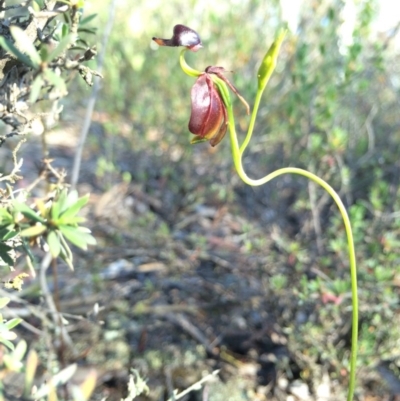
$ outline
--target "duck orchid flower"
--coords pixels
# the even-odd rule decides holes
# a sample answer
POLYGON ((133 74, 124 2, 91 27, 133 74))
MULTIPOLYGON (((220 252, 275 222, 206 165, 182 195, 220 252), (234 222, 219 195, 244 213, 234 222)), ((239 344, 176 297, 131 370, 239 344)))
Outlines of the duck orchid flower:
POLYGON ((165 39, 153 37, 152 39, 161 46, 170 46, 172 47, 181 46, 185 47, 181 54, 181 65, 184 71, 189 75, 197 78, 197 79, 191 90, 191 114, 189 124, 189 131, 196 136, 190 143, 196 143, 208 140, 210 141, 211 146, 216 146, 223 138, 227 132, 228 124, 228 117, 230 102, 228 87, 235 93, 244 104, 249 115, 250 109, 247 103, 237 90, 224 75, 226 71, 223 67, 213 66, 207 67, 204 72, 194 70, 187 65, 183 58, 183 54, 187 49, 196 52, 202 47, 202 42, 197 32, 186 26, 180 24, 174 26, 172 39, 165 39))

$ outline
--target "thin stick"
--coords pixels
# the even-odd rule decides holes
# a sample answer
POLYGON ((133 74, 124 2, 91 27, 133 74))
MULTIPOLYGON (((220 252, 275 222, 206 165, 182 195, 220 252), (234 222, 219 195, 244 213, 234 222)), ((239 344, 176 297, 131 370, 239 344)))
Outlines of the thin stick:
POLYGON ((181 399, 183 397, 192 391, 198 390, 200 389, 202 384, 212 379, 219 374, 219 370, 216 370, 209 374, 180 393, 179 394, 175 394, 174 398, 170 398, 166 401, 172 401, 181 399))
MULTIPOLYGON (((71 189, 75 189, 79 178, 80 169, 83 150, 86 140, 91 123, 91 120, 97 97, 100 87, 99 77, 95 76, 91 95, 88 101, 85 117, 80 135, 79 141, 76 152, 71 177, 71 189)), ((102 47, 101 52, 99 55, 97 70, 100 74, 102 72, 106 51, 107 44, 111 33, 115 15, 116 4, 116 0, 112 0, 110 6, 108 15, 109 16, 102 40, 102 47)))

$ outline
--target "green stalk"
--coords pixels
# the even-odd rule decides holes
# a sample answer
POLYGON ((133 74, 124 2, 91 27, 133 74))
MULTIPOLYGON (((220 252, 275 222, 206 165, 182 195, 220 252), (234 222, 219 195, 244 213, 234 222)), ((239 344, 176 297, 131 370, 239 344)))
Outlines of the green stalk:
MULTIPOLYGON (((280 46, 287 31, 281 30, 264 58, 258 71, 258 88, 247 134, 241 146, 239 146, 238 138, 236 132, 232 104, 228 88, 224 81, 213 75, 213 81, 217 86, 227 110, 233 162, 240 178, 247 184, 251 186, 259 186, 267 183, 273 179, 284 174, 296 174, 307 178, 320 186, 332 197, 338 208, 343 220, 347 239, 351 280, 352 300, 352 336, 348 393, 347 401, 353 401, 356 381, 356 369, 358 342, 358 295, 356 262, 354 242, 350 220, 345 207, 341 199, 335 190, 325 181, 316 175, 306 170, 293 167, 288 167, 279 169, 259 179, 252 179, 248 177, 243 168, 242 157, 251 139, 262 95, 269 80, 275 68, 280 46)), ((202 73, 188 66, 184 58, 185 49, 181 51, 180 59, 180 63, 184 72, 190 76, 196 77, 202 73)))
MULTIPOLYGON (((351 279, 352 299, 352 340, 351 347, 350 370, 349 384, 347 401, 353 401, 356 379, 356 367, 358 343, 358 298, 357 273, 355 251, 354 243, 351 225, 349 217, 345 207, 341 199, 335 190, 326 182, 315 174, 303 169, 292 167, 281 168, 271 173, 260 179, 255 180, 248 177, 243 168, 242 159, 243 153, 246 147, 242 145, 239 150, 232 109, 230 104, 228 108, 230 138, 231 140, 232 154, 235 167, 240 178, 247 184, 251 186, 260 186, 283 174, 295 174, 303 176, 311 180, 322 187, 333 199, 338 207, 344 223, 347 239, 351 279)), ((257 114, 257 108, 255 107, 252 115, 257 114)))
MULTIPOLYGON (((358 298, 357 271, 354 242, 350 220, 345 207, 340 197, 334 189, 325 181, 316 175, 306 170, 293 167, 288 167, 279 169, 271 173, 260 179, 252 179, 248 177, 243 168, 242 160, 243 154, 251 138, 261 98, 272 72, 268 69, 267 73, 268 77, 265 81, 265 85, 259 86, 257 92, 248 132, 244 141, 239 148, 235 126, 233 110, 229 92, 220 89, 220 82, 216 80, 216 83, 219 88, 226 106, 229 120, 228 123, 229 128, 232 152, 232 156, 236 170, 240 178, 247 184, 251 186, 260 186, 283 174, 295 174, 303 176, 311 180, 323 188, 332 197, 336 204, 342 217, 344 223, 347 239, 350 269, 352 296, 352 335, 349 382, 347 401, 352 401, 354 396, 356 377, 356 368, 358 344, 358 298)), ((271 63, 271 69, 274 69, 276 63, 271 63)))

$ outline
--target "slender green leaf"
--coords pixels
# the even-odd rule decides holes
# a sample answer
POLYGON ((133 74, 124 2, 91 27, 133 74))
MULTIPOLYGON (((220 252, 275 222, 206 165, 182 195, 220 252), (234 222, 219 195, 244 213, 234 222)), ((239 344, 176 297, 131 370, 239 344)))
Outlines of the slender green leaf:
POLYGON ((57 258, 59 255, 61 250, 61 246, 60 241, 58 235, 55 231, 50 231, 50 232, 47 237, 47 241, 50 251, 51 254, 53 258, 57 258))
POLYGON ((9 230, 11 231, 7 231, 9 232, 7 233, 2 237, 0 235, 0 239, 4 241, 6 241, 13 238, 18 235, 18 232, 13 230, 9 230))
POLYGON ((12 266, 14 265, 14 261, 11 257, 8 252, 12 250, 13 249, 9 246, 2 243, 0 243, 0 257, 7 265, 12 266))
POLYGON ((15 327, 22 322, 22 319, 18 318, 13 318, 5 323, 5 327, 6 326, 8 330, 12 330, 15 327))
POLYGON ((66 238, 66 239, 72 243, 76 246, 82 249, 87 250, 87 245, 96 245, 96 240, 91 234, 84 232, 79 228, 77 228, 65 225, 60 225, 59 228, 62 233, 66 238))
POLYGON ((3 298, 0 298, 0 309, 4 308, 10 301, 10 298, 5 297, 1 297, 3 298))
POLYGON ((64 79, 49 69, 46 69, 43 73, 44 77, 49 81, 49 83, 53 85, 60 90, 63 94, 67 94, 67 90, 66 85, 64 79))
POLYGON ((40 95, 40 92, 42 88, 44 83, 43 79, 41 75, 38 75, 33 82, 31 88, 29 99, 30 103, 32 103, 32 104, 36 102, 40 95))
POLYGON ((23 53, 27 54, 32 62, 36 68, 40 65, 42 61, 39 54, 36 49, 31 40, 28 36, 22 29, 17 26, 11 26, 10 29, 12 35, 15 41, 17 46, 23 53))
POLYGON ((45 45, 42 45, 39 50, 39 52, 40 56, 43 61, 48 61, 49 59, 49 47, 45 45))
POLYGON ((62 213, 61 217, 63 224, 68 224, 68 219, 74 216, 81 210, 84 205, 86 205, 89 199, 89 195, 87 195, 79 199, 72 205, 62 213))
POLYGON ((73 190, 69 192, 67 196, 67 200, 65 208, 66 209, 70 207, 76 203, 78 201, 79 197, 78 192, 75 190, 73 190))
POLYGON ((38 6, 38 10, 36 11, 40 11, 44 6, 44 1, 42 0, 35 0, 34 3, 38 6))
POLYGON ((0 220, 1 224, 6 224, 12 221, 12 216, 5 207, 1 207, 0 210, 0 220))
POLYGON ((83 25, 88 23, 93 20, 93 19, 97 17, 98 14, 92 14, 84 18, 80 21, 80 25, 83 25))
POLYGON ((13 356, 16 361, 22 361, 27 351, 28 346, 25 340, 22 340, 17 343, 13 356))
POLYGON ((56 201, 59 205, 59 207, 60 213, 64 211, 68 206, 66 206, 67 196, 68 193, 66 189, 65 189, 60 192, 56 201))
POLYGON ((57 387, 58 385, 66 383, 74 374, 76 372, 77 366, 76 364, 69 366, 58 373, 51 378, 48 384, 43 384, 35 394, 35 399, 40 399, 46 396, 50 392, 52 388, 57 387))
POLYGON ((12 54, 19 60, 25 64, 32 68, 38 68, 38 65, 36 65, 25 55, 15 47, 12 43, 7 40, 2 36, 0 36, 0 46, 2 47, 10 53, 12 54))
POLYGON ((78 32, 81 33, 95 34, 97 32, 97 28, 93 27, 94 28, 82 28, 78 29, 78 32))
POLYGON ((60 214, 60 203, 56 201, 54 201, 51 207, 51 216, 52 220, 57 220, 59 218, 60 214))
POLYGON ((48 228, 44 225, 41 225, 39 224, 28 228, 21 231, 20 234, 23 237, 32 237, 40 235, 44 233, 47 229, 48 228))
POLYGON ((14 344, 8 340, 4 339, 1 336, 1 332, 0 334, 0 343, 4 344, 7 347, 11 350, 13 351, 15 348, 14 344))
POLYGON ((59 57, 60 55, 66 51, 68 47, 74 40, 75 35, 69 34, 62 39, 57 46, 48 56, 47 61, 52 61, 59 57))
POLYGON ((72 226, 75 226, 86 221, 86 219, 85 217, 77 216, 69 217, 66 219, 65 220, 63 215, 58 222, 60 224, 72 226))
POLYGON ((62 26, 61 31, 62 37, 64 37, 68 35, 70 31, 69 25, 63 23, 62 26))
POLYGON ((13 201, 14 210, 21 213, 27 218, 34 221, 44 224, 45 220, 37 214, 36 213, 36 212, 26 205, 26 204, 15 201, 14 203, 13 201))
POLYGON ((31 391, 37 368, 39 361, 38 355, 34 349, 32 349, 29 353, 27 357, 26 364, 26 368, 24 380, 25 382, 24 390, 24 394, 25 398, 29 398, 30 396, 31 391))

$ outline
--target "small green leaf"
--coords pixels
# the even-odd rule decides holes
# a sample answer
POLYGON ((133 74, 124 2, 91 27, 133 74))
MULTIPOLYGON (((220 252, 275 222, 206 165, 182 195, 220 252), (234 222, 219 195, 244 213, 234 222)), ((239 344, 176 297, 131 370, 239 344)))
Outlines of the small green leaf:
POLYGON ((60 222, 62 224, 64 224, 72 226, 76 226, 86 221, 86 218, 84 217, 79 216, 75 216, 73 217, 69 217, 67 221, 68 222, 64 222, 64 221, 63 217, 60 222))
POLYGON ((52 376, 48 383, 42 385, 35 394, 35 399, 40 399, 46 396, 56 387, 61 384, 67 383, 74 374, 77 368, 77 364, 73 364, 64 369, 58 373, 52 376))
POLYGON ((22 340, 20 341, 19 341, 16 347, 14 352, 13 359, 18 361, 22 361, 27 351, 27 345, 26 341, 22 340))
POLYGON ((0 209, 0 222, 3 226, 3 224, 7 224, 13 221, 12 215, 10 214, 6 208, 2 207, 0 209))
POLYGON ((41 89, 42 89, 44 83, 43 79, 41 75, 38 75, 33 82, 31 88, 29 99, 30 103, 35 103, 39 97, 41 89))
POLYGON ((2 36, 0 36, 0 46, 12 54, 19 60, 25 64, 32 68, 38 68, 38 66, 34 64, 31 60, 16 48, 12 43, 7 40, 2 36))
POLYGON ((66 189, 65 189, 60 192, 56 201, 59 205, 59 207, 60 213, 64 211, 68 206, 66 206, 67 199, 67 195, 68 193, 66 189))
POLYGON ((40 8, 36 11, 40 11, 43 7, 44 9, 44 0, 35 0, 34 3, 38 5, 37 6, 40 8))
MULTIPOLYGON (((79 28, 78 31, 80 33, 95 34, 97 32, 97 28, 93 27, 94 28, 79 28)), ((79 41, 88 45, 87 47, 89 47, 89 46, 86 41, 85 41, 81 39, 79 41)))
POLYGON ((29 398, 33 383, 35 375, 39 361, 38 355, 35 350, 32 349, 29 353, 27 357, 26 363, 25 382, 25 386, 24 394, 25 398, 29 398))
MULTIPOLYGON (((74 270, 73 263, 73 261, 72 256, 69 256, 66 251, 64 248, 63 248, 60 254, 60 257, 67 265, 72 271, 74 270)), ((69 252, 68 253, 71 253, 68 247, 69 252)))
POLYGON ((13 318, 5 323, 5 327, 6 326, 8 330, 12 330, 15 327, 22 322, 22 319, 18 318, 13 318))
POLYGON ((63 224, 72 224, 67 222, 69 219, 74 216, 81 210, 84 205, 86 205, 89 199, 89 195, 87 195, 79 199, 72 205, 69 208, 64 211, 60 217, 62 221, 63 224))
POLYGON ((62 24, 61 33, 62 37, 64 37, 68 35, 70 30, 68 25, 64 23, 62 24))
POLYGON ((40 56, 43 61, 48 61, 49 59, 49 50, 48 46, 42 45, 39 50, 39 52, 40 56))
POLYGON ((4 308, 10 301, 10 298, 5 297, 1 297, 3 298, 0 298, 0 309, 4 308))
POLYGON ((68 93, 67 92, 66 85, 64 79, 49 69, 46 69, 43 73, 44 77, 47 79, 50 84, 55 85, 53 86, 57 88, 64 94, 68 93))
POLYGON ((74 35, 70 34, 69 34, 62 39, 57 46, 48 56, 47 61, 52 61, 59 57, 60 55, 66 51, 68 47, 74 40, 74 35))
POLYGON ((13 343, 8 340, 1 338, 1 333, 0 336, 0 343, 4 344, 7 347, 12 351, 14 351, 15 347, 13 343))
POLYGON ((2 243, 0 243, 0 257, 7 265, 12 266, 14 265, 14 260, 10 257, 11 256, 7 253, 13 249, 9 246, 2 243))
POLYGON ((57 220, 59 218, 60 214, 60 203, 56 201, 54 201, 51 207, 51 216, 52 220, 57 220))
POLYGON ((93 20, 93 19, 97 17, 98 14, 92 14, 84 18, 80 21, 80 25, 83 25, 88 23, 93 20))
POLYGON ((48 228, 44 225, 39 224, 28 228, 21 231, 20 234, 23 237, 32 237, 40 235, 44 233, 47 229, 48 228))
POLYGON ((64 210, 70 207, 77 202, 79 198, 78 193, 76 190, 73 190, 69 192, 67 196, 67 201, 64 210))
POLYGON ((15 201, 14 203, 13 201, 14 210, 21 213, 27 218, 34 221, 44 224, 45 220, 38 215, 37 216, 36 212, 26 205, 26 204, 15 201))
POLYGON ((13 238, 18 235, 18 232, 16 231, 10 230, 12 231, 8 231, 8 233, 7 233, 2 237, 1 237, 3 241, 6 241, 13 238))
POLYGON ((87 250, 87 245, 96 245, 96 241, 94 237, 90 234, 82 231, 82 228, 77 228, 65 225, 60 225, 59 228, 62 233, 66 238, 66 239, 72 243, 76 246, 82 249, 87 250))
POLYGON ((51 254, 53 258, 57 258, 59 255, 61 250, 61 246, 60 241, 58 235, 55 231, 50 231, 50 232, 47 237, 47 241, 50 251, 51 254))
POLYGON ((10 29, 12 35, 16 43, 16 45, 23 53, 27 54, 32 62, 36 69, 40 65, 42 61, 39 54, 36 49, 31 40, 28 36, 22 29, 17 26, 11 26, 10 29))

